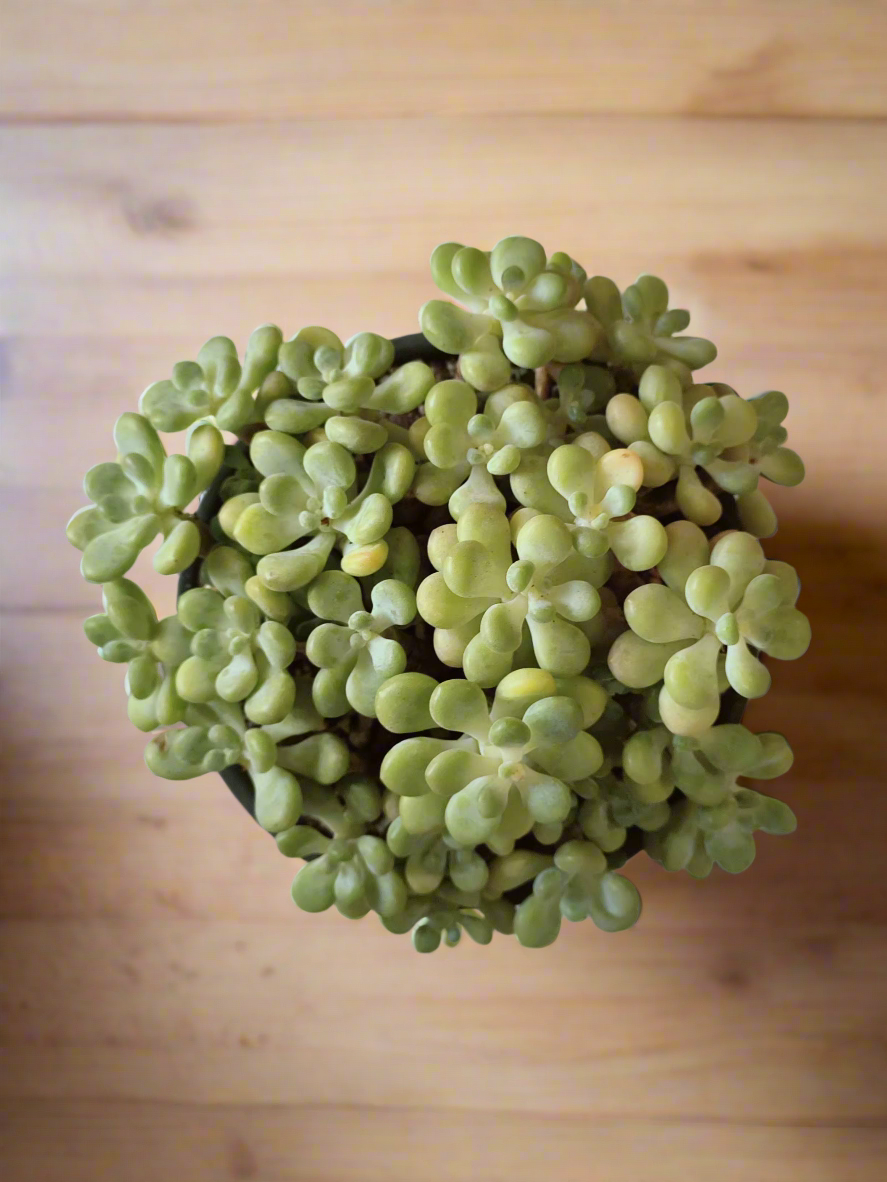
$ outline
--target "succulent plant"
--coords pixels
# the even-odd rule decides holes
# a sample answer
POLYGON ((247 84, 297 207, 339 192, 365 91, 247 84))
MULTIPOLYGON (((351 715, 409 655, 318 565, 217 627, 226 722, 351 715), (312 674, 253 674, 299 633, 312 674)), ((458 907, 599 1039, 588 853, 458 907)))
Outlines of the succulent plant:
POLYGON ((516 658, 563 676, 583 672, 590 658, 590 642, 577 624, 591 620, 601 607, 597 587, 606 579, 607 565, 576 553, 567 527, 556 517, 540 514, 511 524, 500 507, 480 501, 468 505, 457 522, 437 527, 428 542, 428 559, 437 569, 421 583, 416 596, 421 617, 434 627, 434 649, 442 663, 462 669, 465 677, 491 689, 510 671, 516 658), (512 525, 518 526, 512 547, 512 525))
POLYGON ((227 703, 242 703, 246 720, 258 726, 283 721, 295 703, 295 683, 288 670, 295 657, 296 643, 292 633, 283 623, 263 619, 263 613, 251 599, 239 595, 226 596, 212 588, 199 586, 179 597, 178 620, 191 635, 190 654, 176 670, 176 690, 183 701, 203 705, 217 699, 227 703))
POLYGON ((690 315, 668 307, 667 286, 648 274, 624 290, 527 238, 505 238, 490 253, 448 242, 432 255, 432 277, 454 303, 432 299, 419 313, 429 348, 397 364, 394 343, 367 331, 344 341, 325 327, 307 326, 289 340, 272 324, 256 329, 240 362, 233 342, 219 336, 142 395, 139 414, 124 413, 115 425, 116 460, 90 469, 83 484, 90 502, 67 525, 86 579, 102 585, 103 612, 86 620, 85 633, 104 660, 124 665, 129 718, 147 734, 146 763, 155 774, 176 780, 234 768, 252 789, 253 812, 285 856, 303 861, 292 888, 298 907, 359 918, 374 911, 387 932, 408 933, 419 951, 511 934, 529 948, 551 944, 566 921, 588 919, 609 933, 635 924, 642 908, 636 887, 619 871, 641 849, 666 869, 703 877, 716 866, 734 874, 753 862, 755 833, 784 834, 796 826, 791 809, 745 783, 781 776, 793 763, 788 742, 775 732, 753 733, 738 721, 742 700, 765 695, 772 679, 768 661, 800 658, 811 640, 793 567, 766 557, 761 542, 777 525, 760 483, 798 484, 804 465, 786 443, 787 399, 775 390, 747 399, 719 381, 693 377, 717 355, 711 342, 682 335, 690 315), (154 568, 183 577, 176 613, 161 620, 130 574, 139 554, 157 541, 154 568), (186 455, 168 455, 157 433, 183 431, 186 455))
POLYGON ((577 363, 591 354, 601 334, 601 326, 589 311, 577 309, 586 273, 567 255, 560 252, 548 258, 540 244, 528 238, 512 237, 501 240, 490 253, 450 242, 435 248, 430 265, 436 286, 465 305, 465 309, 441 300, 428 301, 420 311, 420 326, 429 341, 444 352, 459 354, 461 375, 479 391, 490 392, 505 386, 511 378, 511 365, 530 370, 554 361, 577 363))
POLYGON ((312 682, 313 701, 322 717, 337 717, 353 709, 366 717, 375 717, 375 695, 386 681, 405 670, 407 659, 402 645, 390 633, 411 623, 416 614, 416 595, 408 585, 395 579, 386 579, 375 584, 370 593, 372 611, 364 610, 362 589, 357 579, 339 570, 329 570, 321 573, 308 588, 307 603, 314 617, 321 621, 308 635, 304 654, 319 669, 312 682))
POLYGON ((165 542, 154 552, 154 569, 163 574, 175 574, 187 568, 200 554, 201 530, 183 510, 212 482, 224 459, 225 445, 219 429, 211 423, 199 423, 189 433, 185 455, 167 455, 155 428, 143 416, 128 412, 120 416, 113 432, 118 451, 117 460, 93 466, 84 477, 84 492, 95 503, 75 513, 67 524, 67 539, 82 552, 81 573, 88 582, 105 583, 121 577, 133 566, 141 551, 161 533, 165 542))
POLYGON ((730 531, 710 545, 704 533, 692 523, 683 520, 667 526, 668 546, 658 568, 664 583, 647 583, 631 591, 622 606, 629 629, 610 650, 610 667, 615 677, 638 689, 662 679, 658 710, 664 722, 675 734, 695 736, 703 733, 715 723, 720 709, 721 656, 726 682, 744 698, 762 697, 770 687, 771 675, 755 651, 780 659, 796 659, 805 653, 811 639, 808 619, 794 606, 800 590, 797 574, 787 563, 767 561, 759 541, 743 531, 730 531))
POLYGON ((278 327, 269 324, 258 327, 251 336, 241 366, 234 343, 226 337, 215 337, 205 343, 195 360, 176 363, 171 378, 154 383, 145 390, 140 399, 140 411, 156 430, 167 432, 182 430, 210 416, 221 430, 237 432, 254 419, 257 409, 257 397, 264 382, 277 368, 282 336, 278 327))
POLYGON ((335 546, 341 550, 341 568, 348 574, 370 575, 382 566, 389 552, 385 538, 393 520, 393 506, 408 492, 416 465, 411 452, 401 444, 390 441, 374 454, 372 464, 358 491, 356 456, 343 445, 324 438, 306 447, 292 436, 280 431, 266 430, 255 434, 250 445, 250 461, 264 478, 255 493, 246 492, 227 500, 218 517, 220 528, 247 552, 262 556, 256 568, 260 579, 270 591, 293 591, 310 583, 325 567, 335 546), (309 539, 294 550, 292 544, 305 538, 309 539))
POLYGON ((429 712, 434 724, 443 730, 462 731, 466 737, 453 744, 445 740, 407 739, 389 749, 379 774, 387 789, 401 796, 399 815, 408 833, 442 829, 459 846, 470 850, 484 844, 497 855, 512 852, 516 840, 532 831, 546 845, 558 839, 577 799, 570 786, 591 776, 603 764, 603 749, 589 730, 602 714, 607 695, 593 680, 577 677, 558 680, 540 668, 511 671, 499 682, 491 705, 480 685, 462 678, 441 682, 430 695, 429 712))
POLYGON ((511 473, 520 465, 522 451, 532 452, 544 442, 548 433, 548 421, 542 406, 529 387, 511 383, 487 398, 483 414, 478 414, 478 393, 464 381, 447 380, 436 384, 427 394, 423 416, 414 426, 413 437, 420 440, 427 462, 416 488, 418 498, 428 504, 441 504, 452 499, 457 513, 460 502, 470 497, 481 479, 487 488, 496 487, 479 474, 470 482, 473 467, 482 465, 489 474, 499 476, 511 473))
POLYGON ((703 338, 675 336, 689 326, 690 314, 685 309, 668 309, 669 293, 666 284, 656 276, 643 274, 621 294, 614 281, 602 276, 594 276, 584 284, 584 295, 589 309, 606 331, 609 354, 616 363, 641 368, 660 361, 690 370, 701 368, 714 360, 718 354, 715 345, 703 338))

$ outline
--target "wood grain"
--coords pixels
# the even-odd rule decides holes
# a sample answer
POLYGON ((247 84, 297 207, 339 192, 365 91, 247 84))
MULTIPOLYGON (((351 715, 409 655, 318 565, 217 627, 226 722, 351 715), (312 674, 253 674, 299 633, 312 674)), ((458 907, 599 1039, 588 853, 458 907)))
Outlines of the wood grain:
POLYGON ((887 124, 881 122, 762 120, 691 121, 632 118, 526 116, 510 119, 468 118, 301 121, 262 124, 6 127, 0 136, 4 208, 9 230, 2 245, 6 274, 82 278, 167 278, 324 277, 344 286, 359 272, 422 274, 443 222, 457 240, 497 240, 519 216, 528 231, 620 276, 687 253, 701 263, 735 255, 766 270, 771 253, 787 261, 808 250, 843 255, 884 250, 887 240, 884 212, 872 197, 887 183, 887 124), (515 177, 515 160, 556 162, 556 176, 515 177))
POLYGON ((527 1178, 537 1178, 554 1169, 565 1182, 585 1182, 601 1162, 618 1162, 619 1175, 642 1178, 654 1159, 660 1182, 684 1182, 687 1177, 716 1177, 725 1182, 746 1182, 750 1164, 758 1182, 782 1182, 786 1178, 802 1178, 807 1182, 847 1182, 878 1177, 885 1146, 884 1134, 877 1128, 752 1125, 725 1121, 714 1134, 709 1124, 540 1115, 467 1109, 458 1113, 410 1106, 390 1108, 391 1123, 387 1128, 372 1108, 311 1104, 285 1106, 136 1104, 111 1100, 9 1105, 4 1118, 17 1129, 9 1166, 21 1176, 62 1182, 94 1167, 96 1143, 102 1146, 101 1163, 118 1182, 155 1182, 158 1160, 174 1177, 196 1182, 225 1180, 310 1178, 314 1182, 338 1182, 344 1175, 368 1182, 387 1182, 412 1161, 426 1162, 444 1124, 448 1131, 445 1149, 436 1153, 451 1182, 511 1182, 518 1158, 527 1178), (46 1122, 51 1122, 56 1135, 52 1146, 45 1139, 46 1122), (301 1162, 298 1174, 291 1171, 294 1156, 301 1162))
MULTIPOLYGON (((884 519, 887 124, 887 6, 878 2, 551 3, 145 3, 123 0, 7 0, 0 14, 0 373, 4 401, 0 495, 3 681, 0 685, 0 1174, 5 1182, 153 1182, 165 1176, 196 1182, 505 1182, 655 1178, 670 1182, 879 1182, 887 1152, 887 904, 884 887, 887 666, 887 526, 884 519), (624 283, 644 269, 661 273, 721 351, 711 373, 748 394, 778 386, 791 396, 790 437, 808 464, 806 483, 775 494, 782 529, 767 549, 800 568, 815 641, 805 661, 774 665, 774 689, 749 712, 752 728, 784 731, 798 758, 778 788, 800 817, 793 839, 763 839, 750 872, 696 883, 639 859, 630 868, 646 903, 640 926, 617 938, 569 924, 555 948, 535 953, 500 939, 423 959, 375 923, 297 913, 287 895, 293 869, 212 776, 181 785, 151 778, 140 759, 145 739, 125 722, 120 670, 96 661, 79 629, 99 597, 79 580, 62 525, 81 500, 81 472, 110 455, 110 426, 148 384, 219 331, 242 341, 257 322, 404 333, 432 291, 426 257, 441 238, 488 244, 513 231, 530 233, 624 283)), ((145 582, 167 611, 175 590, 148 572, 145 582)))
POLYGON ((123 118, 226 119, 444 114, 621 113, 714 115, 883 116, 887 111, 883 48, 887 34, 887 8, 878 0, 647 0, 643 5, 592 0, 452 0, 445 4, 400 0, 212 0, 134 2, 127 0, 5 0, 0 28, 0 112, 19 119, 123 118))

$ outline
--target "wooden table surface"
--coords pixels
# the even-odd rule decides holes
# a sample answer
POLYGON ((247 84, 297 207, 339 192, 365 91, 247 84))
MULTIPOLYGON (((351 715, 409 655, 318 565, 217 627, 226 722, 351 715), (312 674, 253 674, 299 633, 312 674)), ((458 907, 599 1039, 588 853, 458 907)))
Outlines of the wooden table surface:
POLYGON ((887 455, 887 4, 882 0, 420 2, 5 0, 0 18, 0 148, 2 152, 3 628, 0 1174, 5 1182, 415 1182, 636 1182, 873 1182, 884 1177, 887 1152, 887 641, 884 460, 887 455), (752 725, 786 732, 799 757, 781 788, 801 821, 794 839, 764 839, 751 872, 697 882, 632 863, 646 906, 638 928, 618 937, 571 925, 552 949, 530 952, 504 939, 421 958, 374 923, 298 914, 287 895, 292 869, 213 777, 178 785, 151 778, 124 712, 119 671, 96 660, 79 627, 98 604, 62 534, 87 466, 111 456, 111 424, 145 386, 217 332, 243 341, 255 323, 413 332, 418 304, 433 294, 426 258, 440 239, 490 246, 505 233, 527 233, 626 284, 642 269, 661 273, 721 350, 714 374, 748 394, 776 386, 791 396, 790 439, 808 461, 807 483, 777 499, 782 527, 770 551, 800 567, 815 642, 806 660, 778 667, 772 692, 750 712, 752 725))

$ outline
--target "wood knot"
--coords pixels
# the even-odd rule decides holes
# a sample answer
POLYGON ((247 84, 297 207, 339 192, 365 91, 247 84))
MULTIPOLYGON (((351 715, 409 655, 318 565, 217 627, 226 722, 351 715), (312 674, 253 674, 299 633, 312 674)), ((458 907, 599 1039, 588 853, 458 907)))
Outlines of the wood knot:
POLYGON ((259 1169, 257 1160, 254 1152, 250 1146, 242 1137, 233 1136, 228 1145, 229 1169, 230 1177, 240 1180, 254 1178, 258 1176, 259 1169))
POLYGON ((181 195, 173 195, 157 197, 143 197, 128 190, 122 195, 121 206, 124 217, 129 228, 138 236, 151 236, 172 237, 193 229, 196 224, 193 202, 181 195))
POLYGON ((716 983, 726 990, 733 992, 745 992, 751 987, 751 979, 747 970, 737 963, 728 963, 715 968, 712 975, 716 983))

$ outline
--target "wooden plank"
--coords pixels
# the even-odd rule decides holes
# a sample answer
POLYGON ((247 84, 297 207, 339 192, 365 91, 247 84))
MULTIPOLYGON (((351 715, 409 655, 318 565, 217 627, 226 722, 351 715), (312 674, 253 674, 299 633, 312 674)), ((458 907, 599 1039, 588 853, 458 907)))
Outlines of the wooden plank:
POLYGON ((887 9, 872 0, 750 0, 740 5, 728 0, 649 0, 641 14, 632 5, 570 0, 457 0, 442 6, 407 0, 371 3, 340 0, 319 7, 304 0, 241 0, 139 3, 135 0, 8 0, 3 9, 0 110, 7 118, 152 118, 347 117, 356 112, 371 115, 562 113, 568 112, 879 116, 887 113, 887 81, 882 67, 887 36, 887 9))
POLYGON ((5 279, 173 279, 323 278, 346 288, 358 273, 415 274, 438 242, 447 238, 492 246, 504 233, 530 233, 552 250, 565 249, 590 266, 631 278, 641 269, 689 256, 700 270, 724 264, 789 270, 804 265, 805 252, 820 252, 824 265, 841 272, 845 255, 885 251, 887 227, 873 194, 887 187, 887 123, 732 120, 723 122, 638 118, 563 118, 396 120, 166 126, 7 127, 0 130, 3 200, 7 227, 0 267, 5 279))
POLYGON ((866 1124, 887 1120, 887 1099, 881 1086, 885 928, 816 925, 789 932, 760 923, 742 928, 636 931, 614 939, 586 925, 567 925, 556 964, 503 939, 484 949, 470 944, 430 962, 371 922, 350 927, 335 913, 281 925, 271 905, 268 921, 204 923, 172 916, 159 922, 5 922, 1 959, 9 984, 0 1062, 19 1070, 0 1072, 0 1095, 36 1099, 102 1098, 204 1103, 300 1105, 310 1064, 310 1100, 315 1104, 440 1109, 458 1118, 466 1111, 680 1121, 688 1111, 706 1121, 866 1124))
POLYGON ((117 1182, 156 1182, 158 1161, 170 1176, 194 1182, 217 1182, 224 1178, 277 1182, 389 1182, 415 1177, 418 1162, 425 1182, 533 1182, 553 1169, 564 1182, 588 1182, 588 1178, 643 1177, 655 1160, 657 1182, 706 1182, 713 1176, 724 1182, 780 1182, 801 1177, 806 1182, 875 1182, 884 1159, 887 1137, 880 1128, 756 1125, 739 1122, 727 1114, 720 1122, 657 1122, 637 1118, 609 1119, 590 1111, 574 1117, 466 1111, 457 1114, 408 1106, 355 1108, 339 1104, 326 1106, 305 1102, 293 1108, 257 1105, 144 1104, 116 1100, 16 1102, 6 1104, 8 1182, 92 1182, 98 1161, 117 1182), (428 1152, 445 1133, 440 1151, 428 1152))

